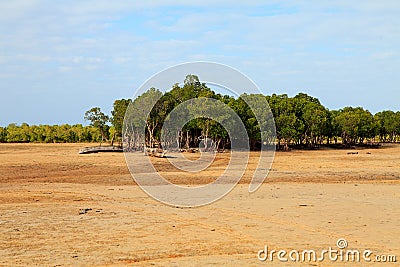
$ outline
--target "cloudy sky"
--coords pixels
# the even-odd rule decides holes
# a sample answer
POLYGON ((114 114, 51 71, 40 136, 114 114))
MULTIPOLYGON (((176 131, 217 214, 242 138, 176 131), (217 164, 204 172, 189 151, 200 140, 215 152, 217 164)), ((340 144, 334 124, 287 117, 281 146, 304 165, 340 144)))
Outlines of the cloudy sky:
POLYGON ((324 105, 331 109, 337 109, 346 106, 363 106, 373 113, 385 109, 399 110, 400 90, 400 1, 388 1, 362 0, 358 1, 227 1, 169 1, 163 0, 141 1, 113 1, 103 0, 81 1, 58 1, 15 0, 0 2, 0 125, 5 126, 12 122, 36 124, 84 123, 83 116, 84 112, 94 106, 99 106, 109 114, 115 99, 132 97, 139 86, 152 75, 167 67, 190 61, 212 61, 229 65, 241 71, 252 79, 265 94, 286 93, 292 96, 299 92, 305 92, 319 98, 324 105))

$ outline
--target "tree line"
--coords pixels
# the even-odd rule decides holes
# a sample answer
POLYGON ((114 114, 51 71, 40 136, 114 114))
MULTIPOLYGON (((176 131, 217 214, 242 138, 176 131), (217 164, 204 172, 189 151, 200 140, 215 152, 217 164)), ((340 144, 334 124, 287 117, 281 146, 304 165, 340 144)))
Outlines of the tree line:
POLYGON ((67 124, 59 125, 29 125, 25 122, 20 125, 13 123, 5 127, 0 127, 0 142, 6 142, 10 143, 21 142, 50 143, 66 143, 89 142, 101 142, 101 134, 98 128, 91 126, 84 126, 80 124, 71 125, 67 124))
MULTIPOLYGON (((172 110, 182 103, 190 99, 203 97, 219 100, 235 111, 243 122, 247 131, 251 149, 258 149, 269 140, 262 140, 259 125, 257 119, 245 100, 252 98, 252 95, 244 94, 237 98, 227 95, 218 94, 202 83, 196 75, 187 75, 183 85, 175 84, 170 91, 164 93, 152 87, 134 100, 124 99, 115 100, 110 116, 103 113, 100 108, 96 107, 87 111, 83 117, 90 122, 90 126, 74 125, 29 125, 25 123, 21 125, 10 124, 6 127, 0 127, 0 142, 99 142, 110 141, 127 142, 132 149, 141 149, 145 146, 152 147, 160 145, 162 125, 172 110), (144 121, 134 121, 124 126, 124 119, 127 108, 131 102, 137 107, 143 107, 152 103, 152 99, 158 99, 153 106, 149 116, 144 121), (124 131, 123 127, 141 127, 145 129, 145 135, 142 139, 134 135, 140 131, 124 131), (132 134, 124 137, 123 132, 132 134)), ((323 106, 318 99, 302 92, 290 98, 287 94, 275 94, 264 96, 270 107, 276 126, 276 139, 271 141, 277 144, 278 149, 288 149, 290 145, 311 148, 324 144, 340 144, 344 146, 350 146, 358 144, 385 142, 400 142, 400 112, 386 110, 374 114, 361 107, 348 107, 338 110, 330 110, 323 106)), ((205 118, 198 118, 189 122, 179 131, 177 141, 180 147, 185 148, 197 147, 201 141, 213 140, 217 149, 230 148, 230 141, 227 132, 218 122, 205 118)), ((128 113, 140 114, 139 109, 128 113)))
MULTIPOLYGON (((385 142, 400 142, 400 112, 384 111, 373 114, 369 111, 361 107, 348 107, 338 110, 330 110, 322 105, 318 99, 304 93, 300 93, 291 98, 286 94, 265 96, 274 118, 276 129, 276 142, 278 149, 288 149, 292 144, 299 147, 312 148, 324 144, 339 144, 346 147, 359 144, 385 142)), ((145 145, 151 147, 160 143, 162 125, 169 113, 180 104, 192 98, 206 97, 215 99, 224 103, 236 112, 245 125, 249 138, 251 149, 256 149, 272 140, 261 140, 260 129, 258 122, 245 100, 253 96, 244 94, 237 98, 227 95, 222 95, 214 92, 203 83, 200 83, 198 77, 194 75, 188 75, 182 87, 176 83, 169 92, 163 93, 153 87, 132 101, 137 107, 152 103, 151 99, 158 99, 144 125, 136 124, 136 126, 146 127, 145 145)), ((197 147, 202 140, 212 139, 216 144, 217 148, 224 148, 229 147, 230 141, 226 131, 219 123, 210 119, 198 118, 186 124, 178 134, 178 142, 181 148, 197 147)), ((123 99, 114 101, 114 106, 112 123, 115 128, 116 138, 126 140, 127 136, 122 136, 123 119, 130 100, 123 99)), ((133 147, 140 149, 143 144, 135 143, 135 138, 130 138, 133 147)), ((137 110, 132 113, 137 114, 141 110, 137 110)))

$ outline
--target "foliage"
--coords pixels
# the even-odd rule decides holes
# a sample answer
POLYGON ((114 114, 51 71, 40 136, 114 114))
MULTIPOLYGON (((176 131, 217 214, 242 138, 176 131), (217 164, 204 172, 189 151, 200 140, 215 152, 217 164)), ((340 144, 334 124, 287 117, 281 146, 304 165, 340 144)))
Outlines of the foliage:
POLYGON ((0 127, 0 142, 26 142, 49 143, 65 143, 88 142, 99 142, 101 139, 101 134, 98 129, 92 126, 82 126, 81 124, 71 125, 67 124, 59 125, 34 125, 30 126, 24 122, 22 125, 10 124, 4 128, 0 127))
POLYGON ((98 129, 101 134, 101 141, 107 140, 108 138, 108 131, 109 125, 108 127, 107 122, 110 120, 108 116, 103 113, 99 107, 95 107, 85 112, 84 120, 90 121, 90 125, 98 129))
MULTIPOLYGON (((372 115, 369 111, 359 107, 348 107, 338 110, 329 110, 316 98, 301 92, 292 98, 285 94, 266 96, 250 94, 244 94, 237 98, 227 95, 217 94, 209 88, 195 75, 190 74, 185 77, 184 85, 174 84, 170 91, 163 93, 155 88, 151 88, 132 101, 128 99, 115 100, 110 118, 97 107, 88 110, 85 114, 85 119, 90 121, 90 126, 74 125, 37 125, 30 126, 25 123, 21 125, 11 124, 6 127, 0 127, 0 142, 95 142, 109 139, 123 141, 132 149, 142 149, 144 145, 152 147, 160 145, 162 127, 172 110, 186 101, 191 101, 186 111, 177 111, 179 116, 185 113, 199 115, 204 105, 209 105, 213 106, 212 102, 194 102, 190 99, 209 98, 219 100, 228 108, 232 109, 239 117, 245 126, 250 142, 251 149, 258 149, 262 144, 276 142, 279 148, 288 149, 290 145, 297 145, 312 148, 324 143, 329 144, 333 139, 336 143, 340 141, 347 146, 368 141, 375 141, 378 137, 380 142, 396 142, 400 140, 400 113, 387 110, 372 115), (266 109, 261 100, 265 98, 269 105, 271 110, 266 109), (264 125, 260 125, 254 113, 263 118, 264 125), (124 132, 130 136, 122 136, 123 128, 130 130, 124 132), (267 126, 273 124, 272 115, 275 123, 275 129, 267 126), (268 140, 272 137, 276 133, 276 140, 268 140), (253 110, 248 106, 250 102, 253 110), (124 119, 128 122, 124 126, 124 119), (111 127, 106 123, 111 122, 111 127)), ((176 129, 173 142, 184 148, 197 147, 202 140, 206 147, 209 140, 213 140, 216 145, 217 149, 229 148, 231 141, 226 130, 222 126, 220 122, 229 120, 221 106, 221 112, 216 115, 216 121, 206 117, 197 118, 187 122, 182 129, 176 129)))
POLYGON ((364 109, 360 107, 355 108, 349 107, 340 110, 339 111, 333 120, 333 124, 337 127, 341 135, 342 140, 344 144, 350 144, 361 143, 367 138, 372 139, 376 134, 376 126, 373 115, 369 111, 364 109))
POLYGON ((398 138, 400 135, 400 112, 396 112, 385 110, 386 111, 379 112, 374 115, 374 119, 376 124, 377 130, 377 134, 378 134, 381 141, 385 142, 389 141, 390 142, 395 142, 398 138))
POLYGON ((122 133, 123 122, 127 108, 131 101, 130 99, 122 99, 118 100, 115 100, 113 105, 113 109, 111 112, 111 116, 110 121, 112 124, 114 128, 114 130, 112 130, 112 135, 110 132, 110 136, 114 136, 114 132, 115 134, 117 139, 118 138, 122 137, 121 133, 122 133))

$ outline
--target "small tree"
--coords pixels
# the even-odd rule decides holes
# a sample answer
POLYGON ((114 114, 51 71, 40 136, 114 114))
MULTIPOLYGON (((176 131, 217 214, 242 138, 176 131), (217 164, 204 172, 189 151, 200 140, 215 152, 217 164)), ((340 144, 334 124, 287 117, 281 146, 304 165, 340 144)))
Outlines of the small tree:
POLYGON ((111 112, 112 117, 110 119, 111 124, 112 122, 113 128, 114 129, 110 128, 110 134, 112 141, 116 137, 119 141, 122 136, 122 130, 124 121, 124 117, 129 104, 130 104, 131 100, 129 99, 121 99, 119 100, 115 100, 113 105, 113 109, 111 112))
POLYGON ((99 107, 95 107, 85 112, 84 120, 90 121, 90 125, 96 128, 100 131, 101 135, 101 140, 100 145, 105 140, 107 140, 108 127, 107 122, 109 121, 109 117, 103 113, 99 107))
POLYGON ((6 142, 7 140, 7 128, 0 127, 0 140, 1 144, 2 142, 6 142))

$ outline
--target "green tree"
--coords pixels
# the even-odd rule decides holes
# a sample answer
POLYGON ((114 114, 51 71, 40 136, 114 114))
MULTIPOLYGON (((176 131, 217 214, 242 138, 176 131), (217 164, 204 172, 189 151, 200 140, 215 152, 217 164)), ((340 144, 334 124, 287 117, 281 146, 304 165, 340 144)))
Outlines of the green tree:
MULTIPOLYGON (((203 83, 201 83, 199 78, 195 75, 188 74, 186 77, 182 87, 177 83, 172 86, 172 90, 163 94, 156 104, 154 106, 150 115, 152 123, 157 122, 156 126, 153 130, 153 135, 155 139, 160 139, 162 125, 165 120, 172 110, 180 104, 188 100, 201 97, 214 98, 218 97, 214 92, 203 83)), ((201 134, 211 135, 210 128, 212 124, 209 119, 200 118, 191 121, 184 126, 183 129, 177 129, 178 132, 172 135, 178 138, 174 141, 179 145, 188 148, 190 143, 197 142, 199 141, 198 133, 205 129, 201 134)), ((216 125, 213 129, 218 129, 216 125)))
POLYGON ((7 129, 4 127, 0 127, 0 142, 2 143, 7 141, 7 129))
POLYGON ((109 117, 103 113, 99 107, 95 107, 85 112, 84 120, 90 121, 90 125, 98 129, 101 135, 101 139, 100 146, 103 141, 108 139, 108 127, 107 122, 109 121, 109 117))
POLYGON ((317 142, 322 143, 323 134, 327 126, 328 118, 328 113, 326 109, 320 102, 317 98, 308 95, 304 93, 298 93, 293 99, 294 107, 294 111, 297 118, 301 123, 303 127, 298 129, 300 134, 299 143, 301 144, 305 143, 307 145, 312 147, 316 145, 317 142))
POLYGON ((87 137, 84 134, 84 129, 82 125, 83 124, 76 124, 71 127, 71 131, 74 133, 75 141, 73 142, 87 142, 89 141, 87 137))
POLYGON ((395 112, 387 110, 384 111, 380 112, 379 112, 374 115, 374 119, 376 124, 377 129, 377 133, 379 136, 381 141, 385 142, 389 141, 390 142, 395 142, 397 137, 400 126, 400 122, 398 116, 395 112))
POLYGON ((111 113, 112 116, 110 120, 114 128, 110 134, 112 141, 116 138, 119 140, 122 138, 122 132, 125 114, 129 104, 131 103, 131 99, 121 99, 119 100, 115 100, 113 105, 113 109, 111 113))
POLYGON ((135 150, 141 149, 145 145, 152 147, 156 141, 155 136, 155 130, 161 122, 157 113, 160 109, 158 102, 162 95, 162 92, 155 88, 151 88, 133 100, 126 110, 123 141, 126 149, 135 150), (146 134, 143 136, 143 131, 146 134))
POLYGON ((286 94, 278 95, 274 94, 266 99, 267 100, 274 116, 276 127, 276 135, 278 142, 278 149, 280 148, 282 141, 284 144, 284 149, 287 150, 289 149, 289 145, 292 140, 300 140, 302 134, 304 130, 304 125, 302 121, 296 116, 296 107, 294 98, 289 98, 286 94))
POLYGON ((198 86, 200 85, 200 81, 198 76, 192 74, 188 74, 185 78, 184 83, 185 86, 198 86))
POLYGON ((20 126, 17 125, 13 123, 7 126, 7 138, 6 136, 7 142, 29 142, 30 138, 30 129, 28 124, 26 123, 24 123, 20 126))
POLYGON ((338 139, 341 135, 341 131, 339 123, 339 121, 335 119, 341 112, 337 110, 333 110, 329 111, 329 119, 327 131, 326 136, 328 136, 328 138, 333 138, 335 142, 336 145, 338 141, 338 139))
POLYGON ((395 141, 400 141, 400 111, 399 111, 397 112, 396 113, 396 126, 397 124, 396 128, 397 130, 395 131, 396 137, 395 141))
POLYGON ((303 138, 305 139, 306 144, 310 145, 313 147, 318 143, 322 143, 323 136, 326 132, 326 128, 328 124, 328 112, 325 107, 320 104, 312 102, 308 102, 303 108, 302 119, 304 126, 303 138))
POLYGON ((350 107, 346 107, 340 111, 334 119, 334 123, 338 128, 341 133, 343 143, 347 145, 359 143, 363 143, 366 138, 373 138, 376 134, 376 126, 373 115, 367 110, 365 110, 361 107, 354 108, 350 107))

